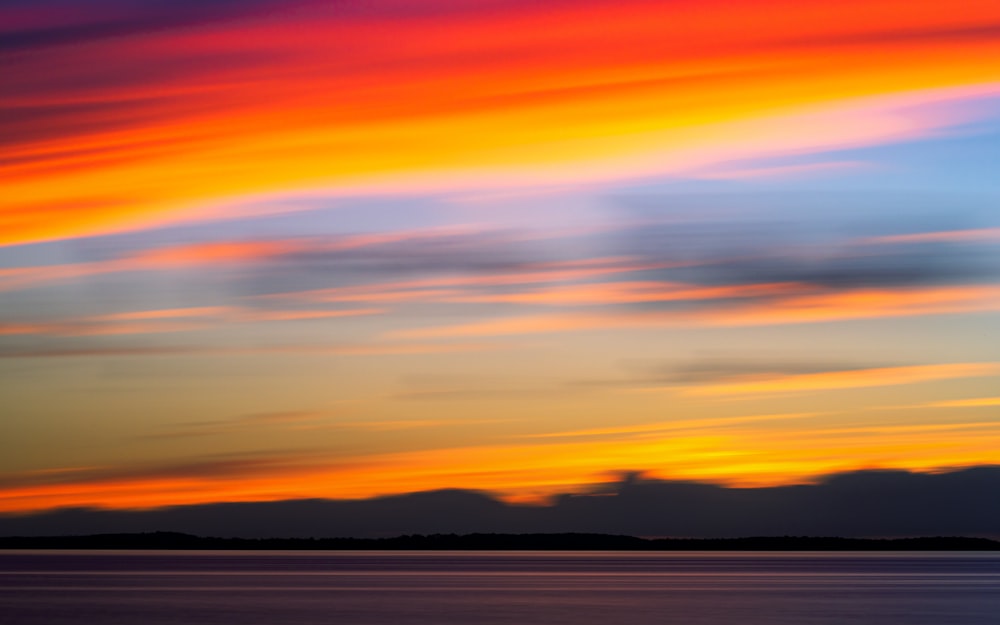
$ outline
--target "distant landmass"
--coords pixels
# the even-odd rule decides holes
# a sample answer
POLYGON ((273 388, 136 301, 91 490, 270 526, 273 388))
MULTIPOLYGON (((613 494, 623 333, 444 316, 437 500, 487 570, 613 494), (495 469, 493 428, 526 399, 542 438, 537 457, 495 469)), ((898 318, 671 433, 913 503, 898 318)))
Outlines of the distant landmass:
POLYGON ((693 550, 758 551, 1000 551, 1000 541, 970 537, 931 537, 880 539, 867 539, 836 537, 799 537, 795 536, 700 539, 667 538, 651 539, 620 535, 567 533, 559 534, 466 534, 407 535, 390 538, 272 538, 256 539, 205 537, 173 532, 33 537, 0 537, 0 549, 153 549, 176 550, 500 550, 611 550, 634 551, 689 551, 693 550))
POLYGON ((906 538, 921 536, 960 536, 1000 539, 1000 466, 978 466, 948 472, 924 473, 893 470, 868 470, 829 475, 810 484, 756 488, 734 488, 712 484, 651 479, 638 473, 626 473, 618 482, 595 486, 590 492, 558 495, 543 505, 519 505, 506 502, 489 493, 464 490, 441 490, 350 500, 323 499, 214 503, 133 510, 66 508, 27 514, 0 514, 0 536, 48 536, 134 534, 168 531, 197 536, 220 536, 249 539, 342 536, 381 540, 406 535, 606 535, 711 539, 756 536, 818 536, 906 538))

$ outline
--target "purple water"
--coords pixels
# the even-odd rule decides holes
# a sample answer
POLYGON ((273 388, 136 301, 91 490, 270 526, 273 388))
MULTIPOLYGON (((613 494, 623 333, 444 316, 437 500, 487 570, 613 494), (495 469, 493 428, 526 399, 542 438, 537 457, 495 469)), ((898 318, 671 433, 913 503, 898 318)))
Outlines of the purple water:
POLYGON ((4 625, 207 625, 211 624, 262 625, 668 625, 994 625, 1000 622, 1000 554, 983 552, 831 553, 690 552, 676 553, 595 552, 230 552, 0 551, 0 622, 4 625))

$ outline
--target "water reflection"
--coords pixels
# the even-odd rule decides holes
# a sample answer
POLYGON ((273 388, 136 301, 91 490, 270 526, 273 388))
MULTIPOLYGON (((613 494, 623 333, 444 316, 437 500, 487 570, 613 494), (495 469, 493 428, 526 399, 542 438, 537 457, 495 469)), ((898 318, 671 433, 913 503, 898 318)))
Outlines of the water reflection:
POLYGON ((98 625, 123 623, 180 624, 242 623, 246 625, 343 623, 376 625, 401 624, 525 625, 623 623, 639 625, 674 624, 810 625, 851 623, 889 625, 987 625, 1000 609, 1000 555, 989 553, 733 553, 457 552, 7 552, 0 554, 0 602, 15 625, 78 623, 81 616, 98 625))

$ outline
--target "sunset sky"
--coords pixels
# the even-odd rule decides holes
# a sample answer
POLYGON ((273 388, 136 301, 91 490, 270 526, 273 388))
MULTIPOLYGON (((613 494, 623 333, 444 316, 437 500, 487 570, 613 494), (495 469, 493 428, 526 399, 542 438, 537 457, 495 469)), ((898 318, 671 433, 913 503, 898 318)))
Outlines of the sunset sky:
POLYGON ((660 0, 343 0, 10 0, 0 13, 0 512, 29 512, 69 506, 121 508, 314 497, 357 498, 443 488, 477 489, 517 502, 540 502, 554 493, 584 492, 627 472, 744 487, 805 483, 825 474, 871 467, 934 471, 1000 462, 1000 5, 996 0, 660 0))

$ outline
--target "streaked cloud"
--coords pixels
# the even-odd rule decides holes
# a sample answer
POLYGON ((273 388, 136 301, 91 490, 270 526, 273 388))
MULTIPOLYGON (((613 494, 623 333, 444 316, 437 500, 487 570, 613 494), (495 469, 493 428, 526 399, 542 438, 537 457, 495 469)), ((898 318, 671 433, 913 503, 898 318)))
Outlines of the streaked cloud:
POLYGON ((618 437, 622 435, 640 437, 660 436, 675 432, 681 432, 695 430, 707 430, 777 421, 806 419, 822 415, 823 413, 812 412, 805 413, 768 414, 696 419, 681 419, 651 423, 575 430, 526 435, 526 438, 539 438, 618 437))
POLYGON ((884 244, 930 243, 945 242, 973 242, 1000 243, 1000 228, 978 228, 975 229, 922 232, 908 234, 890 235, 870 238, 864 241, 865 243, 884 244))
POLYGON ((904 289, 861 289, 830 293, 812 294, 773 299, 762 303, 758 302, 698 314, 697 322, 708 325, 738 326, 749 325, 768 325, 792 323, 818 323, 844 320, 1000 311, 1000 287, 993 285, 969 285, 904 289))
POLYGON ((287 453, 249 453, 61 473, 5 476, 6 488, 0 495, 0 509, 6 512, 89 505, 112 508, 140 508, 223 501, 265 501, 301 497, 357 498, 389 493, 457 487, 491 491, 517 498, 592 488, 594 484, 614 479, 607 467, 648 467, 651 477, 700 480, 737 486, 785 485, 791 480, 807 481, 832 470, 873 466, 925 470, 946 466, 969 466, 993 457, 995 436, 1000 435, 1000 424, 989 422, 867 425, 863 427, 756 429, 749 419, 744 424, 719 422, 715 428, 651 432, 649 437, 631 429, 553 441, 540 438, 528 444, 482 445, 346 457, 334 462, 311 449, 287 453))
POLYGON ((393 432, 432 428, 445 428, 464 427, 502 423, 509 423, 516 419, 480 419, 462 418, 460 419, 425 419, 389 420, 341 421, 329 427, 333 428, 363 430, 374 432, 393 432))
POLYGON ((927 405, 932 407, 955 408, 963 408, 968 407, 972 408, 981 407, 991 407, 1000 406, 1000 397, 980 397, 978 398, 973 398, 935 402, 927 405))
POLYGON ((939 364, 861 369, 780 376, 770 376, 750 377, 723 382, 688 387, 682 390, 683 394, 699 396, 732 395, 763 393, 789 393, 847 389, 919 383, 940 380, 970 377, 991 377, 1000 375, 1000 363, 947 363, 939 364))
POLYGON ((993 286, 975 287, 947 287, 938 289, 884 290, 862 290, 837 293, 770 298, 741 305, 728 304, 717 308, 708 307, 690 312, 648 312, 634 311, 603 313, 567 313, 512 316, 446 326, 435 326, 395 331, 390 336, 412 338, 433 338, 513 335, 630 328, 708 326, 754 326, 834 322, 847 320, 1000 311, 1000 288, 993 286))
POLYGON ((299 321, 375 315, 384 313, 384 309, 304 310, 253 310, 230 307, 199 307, 193 308, 139 311, 46 322, 24 323, 0 323, 0 335, 34 335, 79 336, 129 334, 146 334, 166 332, 182 332, 207 329, 225 323, 254 323, 276 321, 299 321))
POLYGON ((186 269, 348 261, 362 265, 364 270, 376 270, 379 262, 398 266, 398 257, 421 253, 429 257, 428 262, 447 263, 447 254, 461 255, 461 245, 476 245, 481 251, 488 244, 502 253, 512 254, 513 250, 501 252, 501 246, 512 243, 503 239, 504 233, 485 233, 466 229, 425 229, 338 236, 184 243, 179 245, 159 246, 119 254, 106 260, 72 263, 0 268, 0 290, 26 289, 44 284, 123 272, 168 271, 186 269))
POLYGON ((721 167, 717 169, 698 172, 693 177, 703 179, 735 180, 780 177, 791 177, 826 173, 870 167, 870 165, 862 162, 850 161, 833 161, 829 162, 788 165, 762 166, 740 169, 728 169, 721 167))
POLYGON ((934 103, 931 113, 905 108, 907 103, 850 105, 838 112, 815 113, 815 108, 878 96, 952 89, 961 100, 1000 77, 989 60, 996 52, 997 9, 977 0, 952 16, 911 3, 882 0, 877 11, 855 3, 832 6, 764 0, 733 4, 713 1, 666 11, 652 11, 647 1, 560 3, 542 8, 513 1, 472 8, 441 0, 418 10, 389 1, 366 7, 350 2, 332 11, 323 3, 300 0, 276 10, 273 2, 156 6, 133 2, 100 2, 86 13, 52 2, 41 8, 18 2, 4 8, 5 54, 16 60, 5 82, 4 118, 11 124, 4 162, 6 243, 46 240, 154 223, 194 207, 295 188, 454 185, 500 173, 509 182, 545 179, 588 180, 687 170, 768 153, 798 153, 916 138, 960 121, 940 95, 910 96, 910 101, 934 103), (721 10, 733 16, 732 22, 716 19, 721 10))
MULTIPOLYGON (((914 384, 962 378, 988 378, 1000 375, 1000 364, 991 362, 945 363, 889 366, 884 364, 838 362, 817 360, 813 362, 764 358, 759 356, 754 358, 732 359, 702 359, 689 362, 655 361, 628 363, 626 376, 617 379, 595 380, 580 380, 578 384, 593 387, 603 387, 629 393, 644 393, 665 392, 681 397, 697 397, 775 395, 914 384)), ((925 405, 907 405, 893 408, 918 408, 925 405)), ((782 414, 761 416, 761 418, 782 418, 782 414)), ((801 413, 789 413, 794 418, 801 413)))
POLYGON ((758 298, 785 294, 802 290, 805 285, 789 283, 719 286, 705 286, 665 282, 621 282, 597 283, 559 286, 527 292, 446 297, 445 301, 489 303, 507 303, 569 306, 578 305, 604 305, 649 302, 692 301, 725 299, 758 298))

